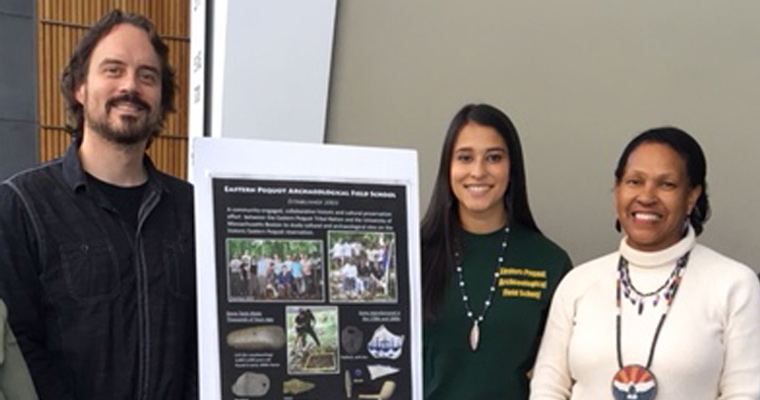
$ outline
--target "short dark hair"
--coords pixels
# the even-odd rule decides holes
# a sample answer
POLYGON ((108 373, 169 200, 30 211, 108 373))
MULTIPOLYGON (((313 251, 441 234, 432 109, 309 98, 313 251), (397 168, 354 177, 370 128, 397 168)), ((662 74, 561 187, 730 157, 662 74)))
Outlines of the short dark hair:
MULTIPOLYGON (((168 56, 169 49, 159 36, 153 23, 146 17, 139 14, 124 12, 118 9, 114 9, 103 15, 97 23, 85 33, 76 46, 62 75, 61 84, 61 90, 66 103, 67 116, 66 129, 78 145, 83 141, 84 111, 83 106, 75 97, 76 90, 86 80, 92 52, 102 38, 109 34, 114 27, 121 24, 130 24, 142 29, 148 34, 151 43, 160 61, 161 87, 161 128, 167 113, 175 111, 174 100, 174 95, 176 91, 175 72, 169 63, 168 56)), ((155 131, 154 136, 158 135, 159 131, 155 131)))
MULTIPOLYGON (((698 142, 686 132, 678 128, 672 127, 661 127, 648 130, 635 137, 625 148, 618 162, 615 172, 616 183, 620 183, 625 171, 626 166, 631 153, 639 146, 645 143, 658 143, 666 145, 673 149, 683 159, 691 189, 700 185, 702 190, 690 215, 689 219, 697 235, 701 234, 705 223, 709 218, 711 213, 707 191, 706 174, 707 169, 705 156, 698 142)), ((616 229, 620 231, 619 220, 616 224, 616 229)))
POLYGON ((520 224, 530 229, 540 232, 534 220, 528 203, 523 155, 517 130, 507 115, 497 108, 487 104, 468 104, 458 111, 452 119, 445 137, 441 154, 438 172, 430 202, 421 224, 423 296, 424 315, 428 319, 435 318, 441 298, 453 268, 456 237, 461 229, 461 223, 458 216, 458 202, 453 193, 450 183, 450 169, 453 156, 453 148, 458 135, 464 126, 471 122, 495 129, 507 145, 509 165, 509 182, 504 198, 504 203, 509 220, 520 224))

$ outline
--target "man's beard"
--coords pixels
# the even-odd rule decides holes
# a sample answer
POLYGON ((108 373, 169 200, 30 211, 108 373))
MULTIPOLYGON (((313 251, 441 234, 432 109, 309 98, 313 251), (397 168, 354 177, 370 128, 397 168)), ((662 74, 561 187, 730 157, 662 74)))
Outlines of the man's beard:
POLYGON ((105 105, 105 114, 98 116, 94 116, 85 110, 85 116, 91 129, 105 139, 111 142, 122 145, 133 145, 150 139, 159 132, 161 127, 160 116, 151 114, 152 108, 147 103, 136 95, 132 94, 126 94, 109 99, 105 105), (109 119, 110 110, 120 102, 131 102, 134 106, 142 108, 146 116, 144 117, 129 115, 123 115, 119 117, 121 123, 121 127, 116 127, 109 119))

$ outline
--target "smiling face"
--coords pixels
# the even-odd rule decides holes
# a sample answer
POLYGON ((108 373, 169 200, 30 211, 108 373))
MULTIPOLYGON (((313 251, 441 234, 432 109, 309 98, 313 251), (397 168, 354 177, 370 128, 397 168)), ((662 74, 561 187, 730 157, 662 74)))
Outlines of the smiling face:
POLYGON ((463 126, 457 136, 453 146, 449 177, 452 191, 458 202, 458 209, 459 217, 463 227, 468 230, 481 230, 476 227, 497 228, 506 221, 506 211, 504 199, 509 181, 509 171, 510 167, 507 146, 499 133, 494 128, 470 122, 463 126))
POLYGON ((646 251, 655 251, 664 249, 678 242, 683 235, 685 221, 701 192, 701 186, 691 187, 687 174, 685 162, 679 154, 668 145, 654 142, 644 142, 631 152, 620 180, 616 182, 615 193, 617 217, 627 236, 627 244, 636 249, 646 251))
POLYGON ((146 141, 160 128, 161 110, 161 85, 160 62, 147 33, 142 29, 130 24, 121 24, 115 26, 94 48, 89 60, 88 72, 84 81, 76 90, 75 97, 84 106, 84 127, 85 139, 94 133, 109 141, 126 145, 130 145, 146 141))

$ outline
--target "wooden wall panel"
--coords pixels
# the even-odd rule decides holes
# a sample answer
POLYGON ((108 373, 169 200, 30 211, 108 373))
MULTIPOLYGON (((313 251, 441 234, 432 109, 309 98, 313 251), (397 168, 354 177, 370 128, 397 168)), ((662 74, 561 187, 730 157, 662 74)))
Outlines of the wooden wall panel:
POLYGON ((170 49, 170 63, 176 71, 177 94, 175 98, 176 112, 168 115, 161 136, 153 142, 148 152, 158 168, 170 174, 185 179, 187 174, 187 151, 188 115, 187 92, 189 85, 189 0, 37 0, 38 83, 39 161, 46 161, 61 155, 71 141, 65 129, 65 106, 59 87, 61 74, 74 47, 83 33, 107 11, 114 8, 140 13, 151 19, 170 49))

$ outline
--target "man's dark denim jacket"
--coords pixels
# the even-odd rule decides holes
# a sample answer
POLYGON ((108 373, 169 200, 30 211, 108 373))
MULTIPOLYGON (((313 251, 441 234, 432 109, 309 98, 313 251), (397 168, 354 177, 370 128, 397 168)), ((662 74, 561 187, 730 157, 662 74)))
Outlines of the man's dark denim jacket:
POLYGON ((192 186, 159 172, 145 156, 149 178, 139 213, 137 232, 129 228, 109 201, 89 183, 77 155, 77 148, 72 145, 62 158, 14 176, 0 185, 0 294, 10 310, 10 324, 18 339, 41 399, 80 400, 193 399, 197 394, 195 272, 192 186))

